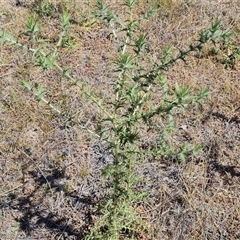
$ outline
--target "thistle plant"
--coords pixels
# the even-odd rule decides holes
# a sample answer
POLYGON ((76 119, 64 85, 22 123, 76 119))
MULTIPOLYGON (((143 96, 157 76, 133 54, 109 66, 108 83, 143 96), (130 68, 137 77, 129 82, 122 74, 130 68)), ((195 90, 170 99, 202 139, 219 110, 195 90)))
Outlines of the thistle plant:
POLYGON ((209 41, 215 42, 217 38, 227 39, 230 35, 230 32, 220 30, 220 23, 216 22, 208 29, 202 31, 196 44, 190 45, 186 51, 180 50, 176 57, 172 56, 170 47, 166 48, 159 64, 154 63, 150 56, 148 56, 145 48, 147 35, 139 32, 139 24, 154 11, 152 9, 145 15, 138 19, 133 19, 133 12, 135 1, 131 0, 126 0, 124 4, 127 9, 128 19, 124 22, 117 18, 117 15, 105 6, 102 1, 98 1, 99 16, 108 23, 118 44, 118 56, 115 62, 116 70, 118 74, 114 86, 114 97, 111 102, 112 108, 108 108, 106 117, 103 121, 108 123, 110 127, 99 132, 99 134, 106 143, 113 157, 113 164, 106 167, 103 171, 103 175, 109 179, 108 187, 112 190, 110 195, 103 205, 100 209, 102 216, 87 239, 119 239, 124 233, 133 240, 142 226, 139 215, 138 217, 131 207, 145 195, 134 192, 134 186, 138 180, 137 174, 134 170, 134 166, 138 165, 147 153, 154 154, 154 151, 143 151, 140 146, 140 142, 144 136, 141 132, 145 131, 149 126, 153 117, 157 117, 168 120, 168 124, 159 135, 160 141, 158 141, 155 154, 162 156, 176 156, 179 160, 184 161, 186 156, 199 150, 199 146, 189 147, 184 143, 178 151, 174 151, 167 139, 167 135, 171 132, 174 127, 174 114, 175 110, 179 109, 183 110, 199 102, 208 95, 208 90, 205 89, 193 95, 187 86, 179 86, 177 82, 174 89, 169 88, 166 80, 163 75, 165 71, 178 60, 184 61, 191 51, 200 51, 205 43, 209 41), (154 99, 153 88, 161 93, 162 98, 156 107, 153 103, 154 99))
MULTIPOLYGON (((175 152, 168 140, 168 136, 174 129, 174 115, 177 110, 183 110, 197 104, 208 94, 207 88, 194 94, 189 87, 180 85, 176 83, 174 88, 170 88, 164 74, 176 61, 184 61, 191 52, 202 50, 203 45, 210 41, 214 43, 219 39, 225 40, 232 34, 227 30, 222 30, 220 22, 216 21, 207 29, 200 32, 199 37, 195 44, 190 45, 184 50, 179 50, 178 54, 173 56, 170 45, 165 49, 162 57, 157 64, 146 51, 147 41, 147 35, 140 30, 140 23, 154 13, 153 8, 138 19, 134 19, 134 7, 137 1, 131 0, 124 0, 128 20, 123 21, 100 0, 97 2, 98 12, 97 17, 107 23, 115 39, 117 57, 114 62, 115 66, 113 89, 113 96, 106 101, 97 97, 97 89, 89 90, 84 81, 74 78, 68 67, 59 65, 58 58, 59 48, 63 47, 70 27, 71 16, 67 12, 63 12, 60 19, 60 30, 59 39, 53 49, 47 51, 41 41, 38 41, 39 47, 35 48, 21 44, 15 38, 8 34, 4 30, 0 30, 0 39, 32 53, 35 64, 46 70, 52 68, 59 70, 61 74, 70 80, 72 84, 80 88, 83 96, 99 108, 101 113, 96 132, 82 127, 80 123, 69 118, 75 124, 99 137, 106 145, 107 149, 113 160, 113 162, 102 169, 102 174, 107 180, 107 187, 110 193, 102 199, 96 211, 100 216, 86 239, 110 239, 115 240, 120 239, 124 236, 128 239, 135 239, 139 231, 147 230, 134 208, 140 200, 146 200, 146 194, 134 191, 137 182, 142 180, 137 176, 136 165, 141 164, 142 159, 149 155, 155 155, 159 158, 174 156, 181 161, 185 161, 187 155, 198 151, 200 146, 190 147, 184 144, 175 152), (154 120, 159 119, 166 122, 159 133, 159 138, 154 148, 142 149, 141 143, 154 120), (155 92, 161 96, 156 105, 155 92)), ((24 89, 30 91, 38 101, 43 101, 53 110, 66 117, 67 115, 49 102, 46 98, 47 92, 38 84, 33 85, 23 78, 20 82, 24 89)), ((26 26, 33 39, 37 40, 37 34, 40 29, 35 19, 29 19, 26 26)))

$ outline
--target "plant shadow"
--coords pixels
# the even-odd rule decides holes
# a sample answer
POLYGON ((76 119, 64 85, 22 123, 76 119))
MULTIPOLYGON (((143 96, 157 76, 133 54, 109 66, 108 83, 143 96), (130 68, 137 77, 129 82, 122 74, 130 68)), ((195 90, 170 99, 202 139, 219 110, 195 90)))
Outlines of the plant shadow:
POLYGON ((11 193, 7 196, 10 200, 6 207, 18 212, 18 216, 14 220, 19 223, 19 229, 28 237, 41 236, 44 238, 49 237, 53 237, 60 239, 83 239, 89 232, 90 227, 92 224, 91 210, 94 206, 94 202, 90 196, 81 196, 79 197, 77 193, 69 193, 61 184, 57 183, 65 178, 64 171, 58 170, 54 170, 53 173, 44 176, 35 171, 28 172, 31 182, 34 182, 34 190, 29 193, 24 192, 24 186, 21 194, 16 193, 16 194, 11 193), (48 199, 56 202, 46 206, 46 199, 48 199), (73 218, 78 218, 79 221, 77 225, 77 220, 73 218))

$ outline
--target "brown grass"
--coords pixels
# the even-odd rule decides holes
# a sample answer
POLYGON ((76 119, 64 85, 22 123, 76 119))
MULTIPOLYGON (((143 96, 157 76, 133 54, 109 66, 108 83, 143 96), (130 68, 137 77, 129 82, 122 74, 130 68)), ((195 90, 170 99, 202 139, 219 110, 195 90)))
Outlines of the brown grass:
MULTIPOLYGON (((41 84, 48 92, 45 97, 78 120, 93 131, 96 127, 96 118, 99 113, 81 94, 78 88, 69 87, 69 80, 60 77, 56 70, 42 71, 32 63, 31 54, 7 44, 0 43, 0 166, 0 239, 83 239, 97 217, 93 213, 93 207, 98 204, 98 199, 104 195, 104 183, 99 180, 99 171, 103 165, 102 160, 108 161, 109 157, 100 142, 93 136, 52 111, 43 103, 38 103, 30 93, 24 91, 19 84, 19 80, 24 79, 41 84)), ((209 44, 202 52, 188 57, 186 64, 178 62, 166 74, 170 84, 184 83, 196 90, 208 87, 211 95, 201 108, 190 109, 184 113, 179 113, 176 119, 177 123, 176 136, 172 141, 177 145, 183 142, 189 142, 202 145, 202 151, 185 164, 181 164, 171 161, 152 162, 146 161, 143 168, 147 171, 139 171, 148 181, 145 187, 150 193, 151 203, 141 203, 135 208, 144 218, 151 231, 150 238, 140 234, 139 239, 228 239, 235 240, 240 239, 240 119, 240 76, 239 61, 235 61, 232 67, 228 67, 223 63, 224 57, 213 55, 209 44)), ((160 6, 158 12, 141 27, 148 35, 148 39, 151 44, 151 55, 157 61, 166 45, 171 44, 176 48, 182 48, 196 39, 198 32, 208 26, 213 19, 220 18, 224 26, 231 29, 235 34, 229 49, 222 49, 223 52, 230 51, 239 45, 239 33, 240 25, 239 19, 240 1, 149 1, 148 5, 153 4, 160 6)), ((111 71, 111 63, 115 55, 113 41, 106 26, 98 22, 91 26, 87 26, 93 19, 89 13, 95 2, 90 0, 89 6, 78 0, 68 3, 74 18, 71 30, 74 46, 70 50, 62 49, 59 58, 60 65, 72 67, 75 78, 83 79, 91 89, 97 89, 101 97, 109 99, 114 78, 111 71)), ((33 1, 12 0, 0 2, 0 26, 16 37, 24 30, 24 22, 33 12, 33 1)), ((42 37, 50 40, 49 47, 56 42, 58 31, 57 11, 53 17, 42 17, 41 24, 42 37)), ((112 7, 118 9, 120 14, 124 14, 119 5, 120 1, 108 1, 112 7)), ((136 15, 146 9, 145 1, 137 1, 139 6, 136 15)), ((59 12, 61 8, 60 1, 51 1, 59 12)), ((28 43, 27 37, 21 36, 18 41, 28 43)), ((153 140, 155 135, 148 135, 145 142, 153 140)))

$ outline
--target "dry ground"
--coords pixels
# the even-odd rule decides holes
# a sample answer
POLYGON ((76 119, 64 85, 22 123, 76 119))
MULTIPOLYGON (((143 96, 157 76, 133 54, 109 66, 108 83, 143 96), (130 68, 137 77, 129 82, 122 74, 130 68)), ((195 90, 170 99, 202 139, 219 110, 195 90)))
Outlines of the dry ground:
MULTIPOLYGON (((103 165, 111 159, 98 139, 55 113, 43 103, 38 103, 30 93, 24 91, 19 84, 19 80, 24 79, 40 84, 49 92, 45 95, 54 104, 66 110, 83 124, 94 131, 97 112, 96 108, 82 98, 79 89, 69 86, 69 80, 62 78, 56 70, 42 71, 32 63, 31 54, 19 49, 1 43, 0 48, 0 173, 0 239, 83 239, 96 218, 91 210, 100 197, 104 195, 103 183, 99 176, 99 171, 103 165)), ((176 145, 183 141, 202 145, 202 151, 183 165, 173 161, 155 161, 146 159, 142 168, 139 172, 147 180, 143 187, 150 192, 152 203, 140 203, 137 209, 151 229, 150 237, 139 236, 139 239, 221 239, 240 240, 240 74, 239 61, 234 59, 231 66, 224 65, 224 56, 215 55, 209 45, 199 54, 188 56, 186 64, 178 62, 166 74, 170 84, 179 83, 186 83, 196 90, 208 87, 211 93, 202 108, 191 109, 177 116, 177 127, 173 141, 176 145)), ((197 39, 197 33, 209 25, 213 19, 220 18, 225 28, 229 28, 235 33, 230 48, 221 50, 227 54, 240 45, 240 1, 194 1, 159 1, 161 6, 157 13, 141 27, 148 35, 148 40, 151 45, 149 52, 157 61, 166 45, 171 44, 177 48, 182 48, 197 39)), ((113 42, 106 26, 96 23, 87 27, 92 20, 89 10, 94 1, 89 1, 89 7, 84 1, 76 0, 69 3, 73 18, 71 32, 74 45, 70 50, 62 49, 59 58, 60 65, 72 67, 75 78, 83 79, 92 88, 97 88, 102 96, 108 96, 114 78, 111 69, 111 63, 115 55, 113 42)), ((1 0, 0 9, 0 27, 17 37, 24 28, 24 22, 36 7, 31 0, 1 0)), ((41 37, 50 39, 50 45, 56 42, 58 31, 57 11, 50 17, 42 16, 41 37)), ((120 16, 124 13, 117 1, 109 1, 119 12, 120 16)), ((139 5, 137 14, 145 10, 147 3, 138 0, 139 5)), ((155 134, 146 136, 146 142, 154 141, 155 134)), ((59 1, 51 1, 56 8, 60 9, 59 1)), ((28 39, 20 36, 20 41, 27 43, 28 39)))

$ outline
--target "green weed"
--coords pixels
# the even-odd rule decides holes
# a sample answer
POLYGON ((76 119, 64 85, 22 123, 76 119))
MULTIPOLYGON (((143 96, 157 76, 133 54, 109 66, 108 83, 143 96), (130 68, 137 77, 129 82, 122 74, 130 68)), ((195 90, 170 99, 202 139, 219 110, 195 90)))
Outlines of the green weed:
POLYGON ((54 12, 55 10, 56 12, 56 9, 52 3, 47 0, 37 0, 34 2, 34 6, 33 8, 38 15, 43 17, 46 16, 51 16, 54 12))

